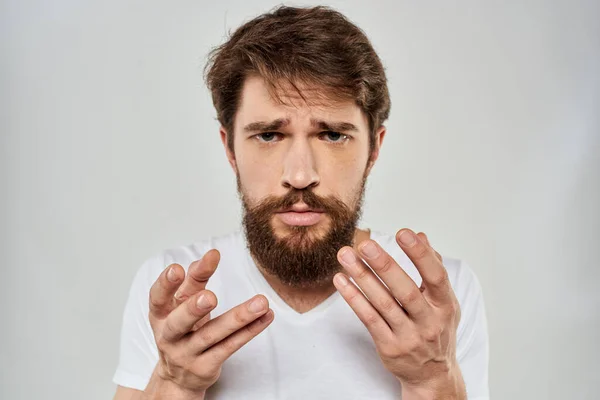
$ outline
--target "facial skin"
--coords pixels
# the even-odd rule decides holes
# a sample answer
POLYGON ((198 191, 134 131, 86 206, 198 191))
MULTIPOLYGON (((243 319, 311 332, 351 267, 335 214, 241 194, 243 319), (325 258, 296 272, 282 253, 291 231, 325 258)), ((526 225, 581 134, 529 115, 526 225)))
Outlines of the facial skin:
POLYGON ((321 91, 302 86, 306 102, 293 90, 279 92, 284 105, 271 97, 262 78, 252 75, 246 79, 234 125, 234 152, 227 145, 227 133, 222 127, 221 136, 230 163, 238 178, 238 186, 245 209, 245 223, 250 250, 268 272, 279 277, 283 283, 294 286, 318 285, 332 278, 339 268, 335 255, 341 246, 351 244, 360 209, 365 180, 378 155, 386 128, 382 127, 376 132, 374 152, 370 152, 367 117, 354 102, 334 102, 324 98, 321 91), (248 222, 253 222, 252 231, 260 233, 253 241, 248 232, 248 222), (262 246, 284 250, 279 254, 268 249, 258 250, 262 246), (303 194, 307 192, 311 194, 303 201, 303 194), (285 258, 291 252, 293 257, 285 258))

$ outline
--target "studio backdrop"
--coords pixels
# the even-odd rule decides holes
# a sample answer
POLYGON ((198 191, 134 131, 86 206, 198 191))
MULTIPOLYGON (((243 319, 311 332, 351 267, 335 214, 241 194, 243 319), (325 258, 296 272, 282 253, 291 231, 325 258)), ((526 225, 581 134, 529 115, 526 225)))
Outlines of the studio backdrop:
MULTIPOLYGON (((201 74, 209 50, 224 41, 229 30, 279 4, 275 1, 3 0, 0 8, 1 258, 0 399, 103 400, 111 398, 115 389, 111 379, 117 364, 122 315, 131 280, 143 261, 165 249, 240 229, 240 207, 233 175, 220 142, 215 112, 201 74)), ((446 256, 464 259, 476 273, 483 288, 490 332, 490 386, 493 399, 597 399, 600 322, 600 263, 600 3, 596 1, 329 1, 366 32, 387 69, 392 106, 381 156, 369 179, 361 226, 391 234, 404 227, 426 232, 435 248, 446 256)))

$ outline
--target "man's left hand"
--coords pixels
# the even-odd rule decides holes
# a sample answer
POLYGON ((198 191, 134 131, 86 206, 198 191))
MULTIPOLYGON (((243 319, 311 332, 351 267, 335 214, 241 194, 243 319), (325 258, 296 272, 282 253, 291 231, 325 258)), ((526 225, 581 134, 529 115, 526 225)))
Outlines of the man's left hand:
POLYGON ((423 233, 417 234, 408 229, 402 229, 396 235, 396 241, 416 267, 422 279, 420 289, 407 273, 374 240, 367 240, 359 244, 357 253, 352 247, 343 247, 338 253, 338 258, 348 275, 352 277, 356 285, 347 279, 346 274, 338 273, 334 278, 334 284, 340 293, 369 331, 375 343, 379 355, 385 366, 401 382, 403 399, 466 399, 465 387, 456 357, 456 333, 460 317, 460 307, 453 291, 441 257, 431 246, 423 233))

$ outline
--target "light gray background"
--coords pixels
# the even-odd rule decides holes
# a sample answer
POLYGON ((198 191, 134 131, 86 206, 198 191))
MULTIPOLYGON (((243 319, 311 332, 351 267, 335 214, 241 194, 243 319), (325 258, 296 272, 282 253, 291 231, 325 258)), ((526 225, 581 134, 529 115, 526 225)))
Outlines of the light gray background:
MULTIPOLYGON (((214 111, 200 74, 208 49, 222 42, 228 29, 278 4, 270 1, 137 1, 14 0, 1 2, 1 212, 2 295, 0 399, 107 399, 113 395, 112 373, 116 367, 121 316, 130 281, 142 261, 163 249, 238 229, 240 213, 233 177, 222 150, 214 111)), ((439 252, 467 260, 479 276, 484 289, 491 337, 491 391, 494 399, 597 399, 600 322, 599 304, 600 178, 600 3, 596 1, 329 1, 366 31, 387 67, 393 106, 382 154, 369 182, 363 225, 392 234, 404 226, 427 232, 439 252)))

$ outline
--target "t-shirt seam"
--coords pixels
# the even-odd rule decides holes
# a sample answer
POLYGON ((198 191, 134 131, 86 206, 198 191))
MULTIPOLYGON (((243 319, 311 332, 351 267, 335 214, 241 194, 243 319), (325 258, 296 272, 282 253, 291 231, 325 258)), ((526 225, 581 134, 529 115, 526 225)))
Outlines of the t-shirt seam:
POLYGON ((119 386, 143 391, 144 390, 148 380, 142 376, 138 374, 132 373, 122 368, 118 368, 113 376, 113 382, 119 386))

